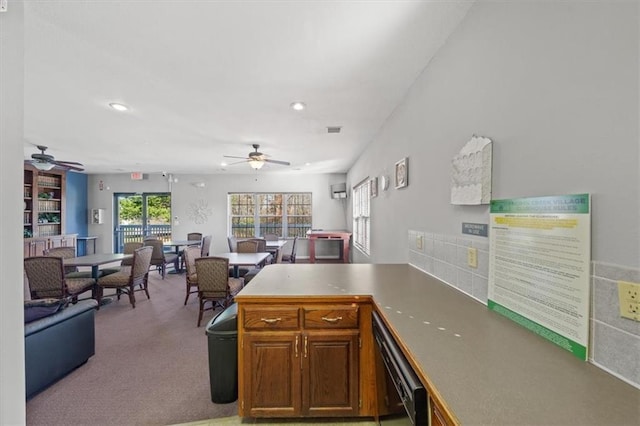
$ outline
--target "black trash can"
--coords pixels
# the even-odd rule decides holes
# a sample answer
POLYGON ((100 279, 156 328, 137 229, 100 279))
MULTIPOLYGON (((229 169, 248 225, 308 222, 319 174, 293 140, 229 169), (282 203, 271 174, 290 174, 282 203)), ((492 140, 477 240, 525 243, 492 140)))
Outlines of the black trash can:
POLYGON ((238 389, 237 346, 237 304, 233 303, 209 322, 206 327, 206 333, 208 337, 209 372, 210 378, 211 400, 215 403, 229 403, 237 400, 238 389))

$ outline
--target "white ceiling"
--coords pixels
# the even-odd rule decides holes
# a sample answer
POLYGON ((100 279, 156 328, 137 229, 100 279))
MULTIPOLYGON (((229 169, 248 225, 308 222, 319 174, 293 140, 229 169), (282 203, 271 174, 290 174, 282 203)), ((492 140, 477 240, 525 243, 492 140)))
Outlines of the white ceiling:
POLYGON ((273 159, 291 161, 291 167, 267 164, 260 172, 313 173, 346 172, 383 125, 441 45, 460 22, 471 5, 471 1, 228 1, 210 0, 188 1, 147 1, 54 0, 48 1, 25 1, 25 159, 37 150, 34 145, 46 145, 57 160, 83 162, 87 173, 169 172, 174 173, 251 173, 247 163, 221 167, 223 155, 246 156, 251 150, 252 142, 273 159), (129 105, 130 111, 123 113, 108 108, 110 101, 129 105), (305 101, 308 109, 297 113, 288 106, 294 101, 305 101), (341 134, 327 134, 327 126, 342 126, 341 134))

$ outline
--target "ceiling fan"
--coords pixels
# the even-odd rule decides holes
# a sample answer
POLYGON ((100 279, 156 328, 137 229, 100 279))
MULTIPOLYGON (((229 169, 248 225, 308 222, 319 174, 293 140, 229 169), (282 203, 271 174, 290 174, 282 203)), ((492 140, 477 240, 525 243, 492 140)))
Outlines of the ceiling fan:
POLYGON ((81 163, 75 162, 57 160, 51 155, 45 153, 48 147, 39 145, 37 147, 42 153, 35 153, 31 155, 32 160, 30 162, 33 166, 40 170, 46 171, 51 169, 57 166, 66 169, 78 171, 83 171, 84 169, 78 166, 83 166, 81 163))
POLYGON ((251 168, 258 170, 266 163, 270 163, 289 166, 291 162, 276 160, 269 159, 267 155, 262 153, 258 151, 260 144, 251 144, 255 151, 249 153, 247 157, 230 156, 226 155, 223 157, 228 158, 244 159, 243 160, 235 163, 231 163, 230 165, 248 162, 251 168))

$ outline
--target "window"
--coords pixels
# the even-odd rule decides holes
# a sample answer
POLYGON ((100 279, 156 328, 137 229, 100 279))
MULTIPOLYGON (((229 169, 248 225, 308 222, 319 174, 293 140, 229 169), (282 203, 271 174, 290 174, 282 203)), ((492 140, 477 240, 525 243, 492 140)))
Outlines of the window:
POLYGON ((370 255, 370 182, 368 178, 353 188, 353 237, 355 246, 367 255, 370 255))
POLYGON ((296 193, 292 194, 282 193, 236 193, 228 195, 229 205, 229 210, 230 235, 241 238, 260 236, 270 233, 286 238, 305 237, 307 231, 311 229, 312 223, 312 193, 296 193))

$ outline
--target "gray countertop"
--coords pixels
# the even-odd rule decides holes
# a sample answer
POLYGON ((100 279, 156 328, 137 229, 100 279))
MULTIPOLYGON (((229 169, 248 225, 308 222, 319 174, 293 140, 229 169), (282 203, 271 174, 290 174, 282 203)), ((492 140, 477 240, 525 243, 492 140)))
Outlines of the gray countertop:
POLYGON ((482 304, 407 264, 381 265, 359 264, 281 264, 266 266, 237 297, 238 301, 253 297, 278 297, 371 296, 411 358, 416 361, 419 374, 435 388, 462 425, 640 425, 640 391, 592 364, 579 360, 571 354, 488 309, 482 304))

